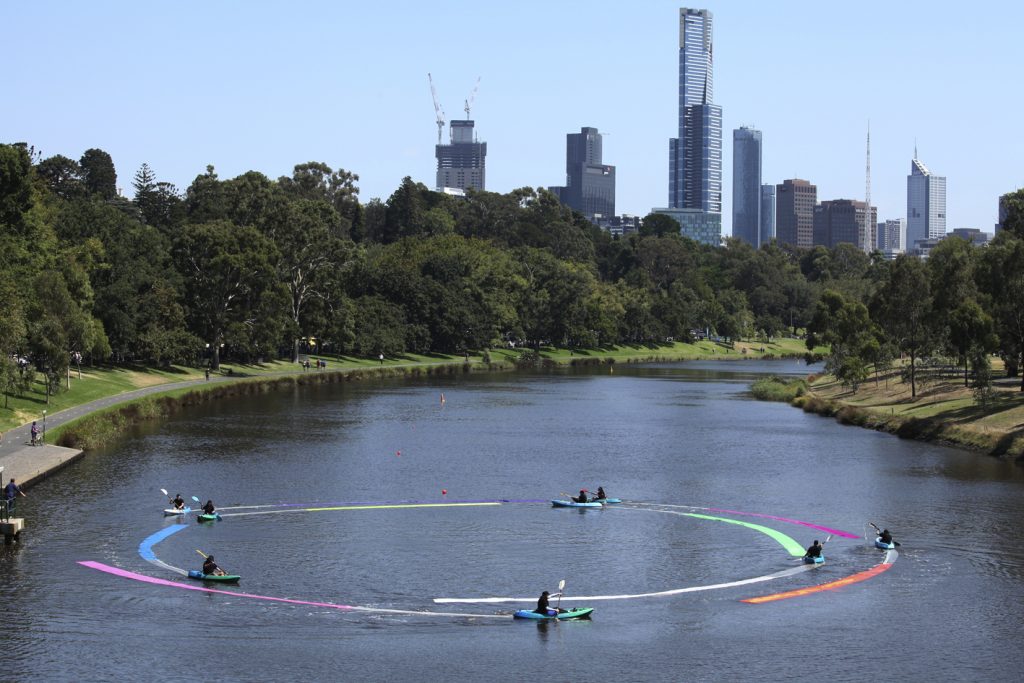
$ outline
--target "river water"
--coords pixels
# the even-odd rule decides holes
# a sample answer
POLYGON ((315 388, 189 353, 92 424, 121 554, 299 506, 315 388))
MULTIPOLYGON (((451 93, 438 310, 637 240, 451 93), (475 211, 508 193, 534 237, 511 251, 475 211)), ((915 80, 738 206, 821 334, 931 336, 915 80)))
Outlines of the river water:
POLYGON ((162 424, 148 425, 33 488, 18 510, 29 521, 22 543, 0 548, 5 628, 0 633, 0 680, 432 681, 613 679, 631 681, 782 680, 805 675, 836 680, 978 680, 1021 676, 1024 658, 1019 639, 1024 623, 1024 468, 976 454, 899 439, 749 398, 748 385, 760 373, 807 373, 797 362, 749 362, 634 366, 309 387, 197 407, 162 424), (656 597, 606 598, 736 582, 803 565, 767 533, 720 518, 764 525, 805 545, 828 534, 790 519, 854 533, 859 539, 832 535, 824 566, 763 582, 656 597), (435 603, 434 598, 528 597, 555 590, 565 580, 563 607, 595 606, 591 622, 531 623, 507 615, 529 603, 435 603), (811 587, 870 570, 885 556, 863 539, 868 520, 890 527, 902 545, 892 567, 858 584, 758 605, 740 600, 811 587), (232 595, 179 589, 178 584, 200 587, 172 570, 200 568, 200 550, 243 578, 232 595), (204 525, 162 517, 162 489, 216 502, 224 520, 204 525), (597 510, 554 509, 546 500, 600 485, 627 502, 597 510), (175 583, 156 585, 80 565, 83 561, 175 583), (139 544, 174 528, 151 548, 159 565, 142 558, 139 544), (356 606, 352 611, 308 603, 356 606))

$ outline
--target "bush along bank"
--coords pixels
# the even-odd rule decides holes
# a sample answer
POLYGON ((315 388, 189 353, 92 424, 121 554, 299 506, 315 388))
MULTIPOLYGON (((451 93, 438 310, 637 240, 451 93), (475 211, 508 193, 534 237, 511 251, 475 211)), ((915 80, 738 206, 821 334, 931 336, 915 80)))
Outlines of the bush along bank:
POLYGON ((818 397, 809 392, 792 399, 791 404, 802 409, 806 412, 834 418, 843 424, 863 427, 892 434, 902 438, 938 443, 982 452, 993 456, 1010 458, 1024 463, 1024 432, 979 428, 969 424, 955 424, 941 418, 922 418, 894 416, 818 397))
POLYGON ((750 388, 755 398, 764 401, 775 401, 791 403, 797 398, 805 394, 808 386, 807 381, 801 378, 788 381, 777 376, 773 375, 756 380, 750 388))

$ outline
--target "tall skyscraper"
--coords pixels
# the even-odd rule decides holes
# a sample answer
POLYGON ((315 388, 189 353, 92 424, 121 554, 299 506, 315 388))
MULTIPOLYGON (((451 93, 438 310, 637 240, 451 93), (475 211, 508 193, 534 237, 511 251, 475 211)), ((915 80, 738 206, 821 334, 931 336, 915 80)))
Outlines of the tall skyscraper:
POLYGON ((913 250, 917 241, 928 239, 940 239, 946 234, 946 177, 933 175, 915 155, 912 164, 911 174, 907 178, 907 241, 906 248, 908 252, 913 250))
POLYGON ((452 188, 485 190, 485 169, 486 143, 475 141, 473 120, 452 120, 450 128, 451 144, 436 144, 437 171, 436 180, 437 189, 452 188))
POLYGON ((833 248, 842 243, 849 243, 862 249, 864 244, 873 245, 877 242, 877 207, 867 207, 866 203, 858 200, 838 199, 822 202, 814 207, 813 220, 813 244, 833 248))
MULTIPOLYGON (((709 11, 680 8, 679 20, 678 137, 670 139, 669 209, 688 209, 718 216, 720 222, 722 201, 721 164, 721 108, 713 104, 713 74, 712 15, 709 11)), ((686 212, 701 224, 713 223, 713 218, 686 212)))
POLYGON ((757 249, 761 243, 761 222, 760 217, 761 195, 762 147, 762 134, 760 130, 748 127, 742 127, 733 131, 733 182, 732 205, 732 235, 747 242, 757 249))
POLYGON ((817 202, 817 188, 806 180, 796 179, 788 179, 776 187, 776 237, 779 244, 788 244, 795 247, 812 247, 813 241, 814 208, 817 202))
POLYGON ((589 220, 595 223, 600 219, 609 219, 615 215, 615 167, 602 164, 602 138, 597 128, 583 127, 580 133, 567 134, 566 155, 566 186, 549 188, 564 203, 582 214, 589 220))
POLYGON ((776 187, 772 184, 761 184, 760 228, 759 241, 762 244, 770 243, 776 236, 776 187))

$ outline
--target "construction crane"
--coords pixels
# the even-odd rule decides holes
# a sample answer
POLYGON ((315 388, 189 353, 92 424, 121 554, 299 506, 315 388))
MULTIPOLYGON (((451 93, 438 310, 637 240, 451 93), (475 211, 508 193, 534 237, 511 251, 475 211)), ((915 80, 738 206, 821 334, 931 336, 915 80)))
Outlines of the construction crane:
POLYGON ((442 133, 445 122, 445 114, 439 102, 435 87, 433 83, 431 74, 428 71, 428 77, 435 110, 437 126, 438 126, 438 144, 441 144, 442 140, 442 133))
POLYGON ((466 114, 466 120, 470 120, 470 113, 471 107, 474 101, 475 97, 480 81, 480 77, 478 77, 471 93, 468 98, 465 102, 464 110, 466 114))

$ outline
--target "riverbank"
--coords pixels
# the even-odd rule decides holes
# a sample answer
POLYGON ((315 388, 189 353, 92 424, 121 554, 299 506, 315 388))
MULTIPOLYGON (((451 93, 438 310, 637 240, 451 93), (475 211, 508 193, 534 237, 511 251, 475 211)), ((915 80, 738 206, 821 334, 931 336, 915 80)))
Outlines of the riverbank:
MULTIPOLYGON (((281 361, 253 366, 227 364, 209 379, 197 369, 149 370, 117 368, 88 369, 73 377, 70 390, 52 397, 48 409, 41 409, 45 399, 31 394, 17 399, 20 403, 8 411, 8 423, 35 414, 27 409, 31 407, 49 420, 46 443, 76 451, 75 455, 107 445, 132 426, 144 421, 165 418, 193 405, 239 396, 288 389, 309 384, 345 382, 384 378, 461 374, 472 372, 506 372, 522 368, 699 360, 725 360, 766 359, 808 356, 802 340, 784 338, 772 343, 723 343, 706 340, 692 344, 676 343, 633 345, 596 349, 492 349, 483 354, 411 356, 379 360, 324 356, 325 367, 314 362, 321 358, 310 355, 311 367, 281 361)), ((0 445, 0 465, 11 471, 32 471, 32 480, 41 478, 67 463, 66 459, 40 471, 39 450, 31 446, 28 421, 8 431, 0 445)), ((47 420, 36 420, 45 428, 47 420)))
POLYGON ((978 402, 972 389, 964 387, 962 376, 943 372, 921 373, 916 397, 912 397, 909 382, 904 382, 897 370, 860 385, 856 392, 829 376, 812 377, 805 392, 791 400, 791 404, 808 412, 834 417, 842 423, 888 432, 901 437, 951 445, 1019 461, 1024 460, 1024 398, 1016 379, 999 380, 985 406, 978 402))

